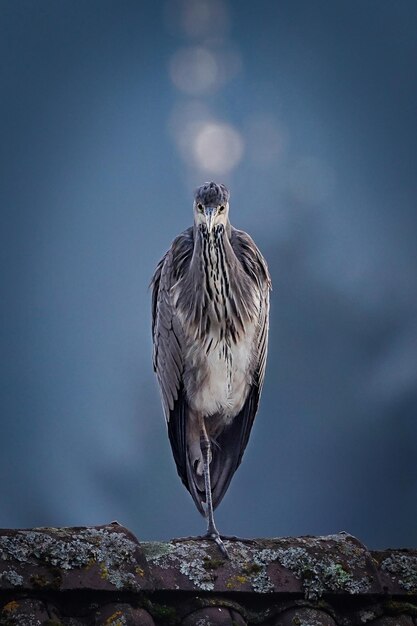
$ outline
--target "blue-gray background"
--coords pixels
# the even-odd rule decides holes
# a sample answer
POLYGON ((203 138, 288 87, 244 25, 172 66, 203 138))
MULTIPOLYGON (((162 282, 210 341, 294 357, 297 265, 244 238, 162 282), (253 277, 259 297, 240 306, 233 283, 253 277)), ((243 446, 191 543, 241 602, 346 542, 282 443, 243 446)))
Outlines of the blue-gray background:
POLYGON ((246 536, 318 534, 347 530, 371 546, 417 545, 417 264, 416 255, 417 5, 415 0, 319 0, 237 1, 216 0, 128 1, 88 0, 1 0, 0 5, 1 124, 0 159, 2 293, 1 352, 0 526, 101 524, 115 519, 131 528, 142 540, 202 533, 205 525, 175 473, 152 367, 148 284, 156 263, 176 234, 191 224, 192 189, 207 179, 230 184, 232 224, 250 232, 269 261, 273 282, 270 355, 262 403, 244 460, 217 515, 221 531, 246 536))

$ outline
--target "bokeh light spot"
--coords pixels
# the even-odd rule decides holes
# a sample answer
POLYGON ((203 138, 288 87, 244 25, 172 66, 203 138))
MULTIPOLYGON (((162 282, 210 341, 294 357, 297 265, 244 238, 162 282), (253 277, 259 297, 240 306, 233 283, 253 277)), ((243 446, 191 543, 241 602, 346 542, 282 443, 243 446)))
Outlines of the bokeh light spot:
POLYGON ((230 125, 222 123, 209 122, 200 126, 194 140, 193 151, 196 161, 197 166, 201 169, 214 174, 224 174, 235 168, 242 158, 244 150, 244 145, 243 140, 239 132, 230 125))
POLYGON ((184 33, 188 38, 205 38, 213 36, 213 24, 216 25, 215 32, 216 36, 224 36, 229 31, 230 23, 229 12, 225 4, 222 0, 168 0, 166 7, 166 19, 168 28, 174 31, 178 29, 184 33))
POLYGON ((170 63, 170 76, 172 81, 177 88, 187 94, 195 96, 201 95, 215 88, 218 81, 218 67, 215 56, 208 49, 201 47, 190 47, 181 49, 174 54, 170 63))

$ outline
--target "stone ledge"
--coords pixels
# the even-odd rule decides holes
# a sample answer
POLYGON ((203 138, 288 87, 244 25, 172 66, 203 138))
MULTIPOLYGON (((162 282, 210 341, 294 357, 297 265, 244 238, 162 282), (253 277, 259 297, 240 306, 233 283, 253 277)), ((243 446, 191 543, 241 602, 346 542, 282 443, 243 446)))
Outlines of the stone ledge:
POLYGON ((116 523, 103 526, 86 528, 45 528, 0 531, 0 625, 44 626, 87 626, 91 624, 107 626, 169 624, 208 626, 212 624, 265 624, 288 626, 351 626, 371 622, 378 626, 417 626, 417 550, 370 551, 351 535, 344 533, 329 536, 225 541, 231 559, 224 560, 213 542, 194 539, 174 540, 167 542, 139 542, 131 532, 116 523))

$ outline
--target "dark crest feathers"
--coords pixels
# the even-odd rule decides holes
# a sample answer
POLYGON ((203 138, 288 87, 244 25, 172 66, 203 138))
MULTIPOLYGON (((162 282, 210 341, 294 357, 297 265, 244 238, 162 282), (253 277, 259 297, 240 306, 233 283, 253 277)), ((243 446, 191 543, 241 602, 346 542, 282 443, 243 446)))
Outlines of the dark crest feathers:
POLYGON ((225 185, 212 182, 208 182, 203 184, 203 185, 196 189, 194 196, 195 200, 198 204, 200 202, 206 206, 218 206, 222 204, 229 202, 230 194, 229 190, 227 189, 225 185))

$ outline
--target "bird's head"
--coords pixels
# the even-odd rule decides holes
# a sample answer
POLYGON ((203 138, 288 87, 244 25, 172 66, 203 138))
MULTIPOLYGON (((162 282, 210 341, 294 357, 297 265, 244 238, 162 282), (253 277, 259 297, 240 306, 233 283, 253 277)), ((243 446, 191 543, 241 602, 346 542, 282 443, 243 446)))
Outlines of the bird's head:
POLYGON ((221 224, 225 227, 228 223, 229 201, 230 194, 225 185, 212 182, 206 182, 195 191, 194 200, 194 221, 197 226, 201 224, 205 224, 210 234, 215 226, 221 224))

